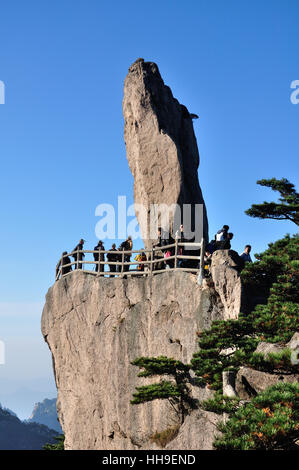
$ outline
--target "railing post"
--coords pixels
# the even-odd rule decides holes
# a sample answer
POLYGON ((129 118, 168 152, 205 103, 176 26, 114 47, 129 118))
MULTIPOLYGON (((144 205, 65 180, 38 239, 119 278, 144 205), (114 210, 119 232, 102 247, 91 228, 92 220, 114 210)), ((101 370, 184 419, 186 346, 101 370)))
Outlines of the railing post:
POLYGON ((122 252, 122 257, 121 272, 122 276, 120 277, 123 277, 124 267, 124 249, 122 252))
POLYGON ((56 266, 56 281, 60 279, 59 278, 62 276, 62 272, 63 258, 63 254, 56 266))
POLYGON ((174 268, 177 269, 177 262, 178 246, 178 238, 175 238, 175 257, 174 264, 174 268))
POLYGON ((200 251, 200 255, 199 272, 197 282, 200 285, 202 285, 204 276, 204 257, 205 245, 205 241, 203 237, 201 241, 200 251))
POLYGON ((154 251, 152 246, 150 256, 150 273, 152 276, 153 270, 153 265, 154 251))
POLYGON ((60 273, 60 277, 62 277, 63 273, 64 258, 64 255, 62 255, 61 259, 60 270, 59 268, 60 273))
POLYGON ((63 255, 60 260, 58 269, 57 278, 58 280, 61 276, 62 278, 62 269, 63 259, 63 255))

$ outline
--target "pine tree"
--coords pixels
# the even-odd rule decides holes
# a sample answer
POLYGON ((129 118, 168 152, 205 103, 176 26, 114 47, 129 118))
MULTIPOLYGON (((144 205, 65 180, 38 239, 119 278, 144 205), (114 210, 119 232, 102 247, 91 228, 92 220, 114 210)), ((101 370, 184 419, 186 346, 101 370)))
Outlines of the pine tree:
POLYGON ((258 261, 254 263, 247 263, 242 275, 244 285, 254 292, 260 292, 267 300, 267 304, 258 304, 250 314, 240 313, 238 320, 216 321, 212 323, 211 328, 199 334, 199 351, 192 356, 191 364, 200 384, 206 383, 210 388, 222 392, 222 371, 227 370, 237 370, 242 365, 253 366, 261 370, 270 370, 275 368, 292 372, 296 371, 288 358, 290 354, 286 350, 281 357, 274 357, 266 361, 253 353, 259 341, 287 343, 299 328, 299 286, 298 235, 291 237, 288 234, 285 238, 269 245, 268 249, 263 253, 256 256, 258 261))
POLYGON ((257 256, 259 261, 251 264, 247 264, 242 276, 245 287, 249 284, 256 290, 263 289, 268 296, 267 303, 258 305, 256 307, 247 318, 252 324, 255 333, 260 340, 272 342, 286 342, 290 340, 292 336, 299 328, 299 238, 297 234, 292 237, 288 235, 285 238, 269 245, 269 249, 257 256))
POLYGON ((231 415, 230 419, 225 424, 221 423, 218 427, 222 434, 214 441, 214 447, 219 450, 298 450, 298 446, 296 442, 299 438, 299 384, 281 383, 270 387, 251 400, 251 402, 241 407, 231 415))
POLYGON ((279 202, 265 202, 262 204, 253 204, 250 209, 246 210, 245 213, 250 216, 265 219, 290 220, 299 226, 299 195, 296 191, 293 184, 284 178, 277 180, 275 177, 270 179, 257 180, 257 184, 268 187, 280 193, 279 202))
POLYGON ((133 399, 130 404, 136 405, 157 399, 169 399, 173 405, 177 405, 177 410, 180 415, 182 423, 189 408, 195 406, 194 400, 191 400, 188 385, 190 378, 189 371, 191 365, 186 365, 179 361, 163 356, 156 357, 141 357, 132 362, 132 365, 138 366, 141 370, 137 377, 167 376, 172 380, 165 380, 149 385, 136 387, 136 393, 133 394, 133 399))
POLYGON ((54 438, 57 442, 53 444, 45 444, 43 447, 44 450, 64 450, 64 444, 65 436, 62 434, 55 437, 54 438))

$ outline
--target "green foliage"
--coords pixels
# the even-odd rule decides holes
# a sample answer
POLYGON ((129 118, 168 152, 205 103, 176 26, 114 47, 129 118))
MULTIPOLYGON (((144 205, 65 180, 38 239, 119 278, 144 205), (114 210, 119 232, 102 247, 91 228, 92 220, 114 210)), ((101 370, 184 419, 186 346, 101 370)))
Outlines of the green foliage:
POLYGON ((61 434, 61 435, 54 437, 54 439, 58 442, 54 444, 47 444, 43 446, 43 449, 46 450, 64 450, 64 444, 65 436, 61 434))
MULTIPOLYGON (((291 236, 287 234, 284 238, 269 244, 269 248, 262 253, 254 255, 258 261, 251 263, 247 263, 241 274, 242 281, 245 287, 252 290, 248 294, 256 295, 257 294, 266 298, 269 296, 272 285, 277 282, 279 276, 287 274, 290 268, 294 274, 297 272, 297 279, 289 277, 292 281, 292 283, 298 286, 298 266, 299 236, 297 235, 291 236)), ((298 303, 298 291, 297 294, 297 301, 298 303)))
MULTIPOLYGON (((199 343, 199 351, 193 355, 191 366, 196 375, 198 385, 206 384, 213 390, 222 391, 222 371, 227 370, 236 370, 242 365, 246 365, 269 371, 276 368, 284 371, 293 372, 294 368, 289 359, 289 354, 285 353, 281 356, 271 356, 267 359, 253 353, 260 341, 287 343, 299 328, 299 311, 298 304, 299 288, 298 235, 288 236, 269 245, 269 247, 264 253, 257 255, 258 261, 254 263, 247 263, 242 275, 245 286, 249 284, 253 291, 261 290, 268 298, 267 303, 258 305, 250 314, 240 314, 239 320, 217 321, 213 322, 210 329, 200 334, 199 343)), ((139 375, 143 377, 166 374, 173 375, 177 383, 186 381, 190 367, 172 359, 163 356, 156 358, 140 358, 132 363, 144 369, 139 375)))
POLYGON ((297 365, 292 364, 291 357, 292 351, 287 348, 278 353, 269 353, 266 357, 260 353, 253 353, 252 357, 250 358, 249 365, 255 369, 270 373, 275 371, 283 373, 284 372, 293 372, 294 374, 299 372, 299 369, 297 365))
POLYGON ((269 388, 255 397, 251 402, 239 408, 230 418, 226 424, 221 423, 218 427, 222 433, 221 437, 217 438, 214 443, 214 447, 218 450, 274 450, 278 449, 285 450, 291 450, 299 447, 294 444, 299 438, 299 384, 280 383, 269 388))
POLYGON ((216 392, 213 398, 205 401, 201 402, 201 406, 204 410, 213 412, 218 414, 235 412, 240 406, 240 399, 231 397, 225 396, 218 392, 216 392))
POLYGON ((299 195, 296 191, 293 184, 284 178, 277 180, 276 178, 258 180, 257 184, 268 187, 275 191, 279 192, 281 196, 278 203, 272 202, 265 202, 262 204, 253 204, 250 209, 246 210, 245 213, 250 216, 265 219, 290 220, 299 226, 299 195))
POLYGON ((299 248, 299 238, 297 234, 292 237, 288 235, 285 238, 269 245, 269 249, 262 254, 258 256, 259 262, 254 263, 250 266, 247 264, 241 275, 246 287, 249 283, 253 290, 263 290, 268 294, 267 305, 259 304, 247 319, 252 322, 255 333, 263 340, 271 342, 285 342, 289 341, 294 332, 298 330, 299 326, 299 248))
POLYGON ((141 357, 132 362, 132 364, 144 369, 144 370, 139 373, 137 377, 147 377, 155 375, 162 375, 166 374, 175 376, 187 374, 191 366, 186 365, 181 362, 165 356, 160 356, 156 358, 154 357, 141 357))
POLYGON ((199 351, 193 355, 191 362, 192 368, 198 378, 198 384, 202 384, 206 383, 212 389, 222 391, 222 371, 227 370, 237 370, 240 365, 248 362, 253 351, 255 350, 258 343, 258 339, 252 336, 253 330, 251 322, 248 322, 246 317, 242 317, 238 320, 218 321, 214 321, 210 329, 200 334, 199 347, 199 351))
POLYGON ((268 296, 266 305, 259 304, 249 315, 240 314, 238 320, 219 321, 213 322, 211 328, 200 334, 199 351, 194 354, 191 364, 200 384, 206 383, 211 389, 222 391, 222 370, 237 370, 241 364, 266 370, 276 368, 290 372, 295 370, 290 361, 287 352, 280 356, 270 356, 267 361, 257 355, 252 355, 259 341, 287 343, 299 328, 299 306, 298 302, 299 290, 298 251, 299 245, 298 235, 288 236, 271 244, 265 252, 257 256, 259 261, 247 264, 242 274, 243 282, 254 291, 259 291, 261 295, 268 296))
POLYGON ((299 310, 298 305, 291 302, 284 303, 282 302, 272 303, 270 300, 266 306, 261 305, 257 306, 252 315, 251 315, 255 331, 259 336, 260 340, 274 343, 277 342, 282 342, 284 343, 289 341, 294 333, 298 330, 298 326, 299 310))
POLYGON ((131 400, 131 404, 138 404, 150 401, 157 399, 162 399, 169 398, 180 397, 181 391, 179 387, 175 384, 168 381, 161 381, 163 382, 153 384, 151 385, 136 387, 137 392, 133 394, 134 399, 131 400))
POLYGON ((163 381, 149 385, 138 387, 136 387, 136 393, 133 394, 133 400, 131 400, 131 404, 135 405, 154 400, 155 399, 170 399, 173 403, 178 405, 178 411, 183 421, 189 407, 194 407, 194 400, 190 398, 188 383, 190 383, 190 374, 189 376, 190 365, 186 365, 179 361, 163 356, 156 357, 141 357, 132 362, 132 365, 138 366, 141 370, 138 375, 138 377, 149 377, 157 375, 164 375, 172 377, 172 382, 163 380, 163 381))

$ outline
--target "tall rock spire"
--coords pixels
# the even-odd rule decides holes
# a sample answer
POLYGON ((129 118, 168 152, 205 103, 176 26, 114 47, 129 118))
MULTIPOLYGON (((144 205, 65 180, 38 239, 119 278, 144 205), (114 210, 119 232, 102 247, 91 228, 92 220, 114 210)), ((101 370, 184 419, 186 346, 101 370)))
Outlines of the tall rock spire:
MULTIPOLYGON (((202 228, 204 237, 208 239, 208 223, 205 205, 198 179, 199 157, 196 138, 194 133, 192 117, 186 107, 178 102, 173 96, 170 88, 165 85, 156 64, 139 59, 130 67, 124 86, 123 111, 125 123, 124 133, 128 160, 131 171, 134 177, 134 197, 136 209, 136 213, 146 247, 150 246, 149 224, 150 226, 149 211, 152 204, 178 204, 183 215, 183 204, 191 204, 192 226, 194 230, 194 210, 195 204, 203 204, 203 213, 202 228), (139 203, 146 208, 146 217, 142 217, 138 207, 139 203)), ((164 229, 172 228, 174 218, 170 217, 170 227, 164 229)))

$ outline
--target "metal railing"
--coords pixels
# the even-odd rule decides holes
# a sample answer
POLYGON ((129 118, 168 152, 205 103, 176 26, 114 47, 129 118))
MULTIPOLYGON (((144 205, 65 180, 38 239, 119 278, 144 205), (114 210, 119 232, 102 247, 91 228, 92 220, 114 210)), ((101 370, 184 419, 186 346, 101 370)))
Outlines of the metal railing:
POLYGON ((160 247, 154 247, 150 250, 133 250, 129 251, 119 250, 114 251, 108 250, 78 250, 62 255, 56 267, 56 281, 63 277, 68 275, 78 269, 99 276, 121 277, 128 276, 146 276, 177 270, 198 274, 202 278, 203 278, 205 242, 203 238, 200 243, 186 242, 180 242, 177 240, 172 244, 160 247), (130 258, 135 254, 145 254, 146 260, 125 261, 127 255, 130 258), (100 260, 108 254, 116 255, 121 259, 118 261, 100 260), (99 257, 98 261, 85 259, 83 258, 88 254, 92 255, 95 254, 99 257), (75 254, 76 259, 70 263, 66 263, 66 258, 74 257, 75 254), (168 250, 171 254, 166 259, 164 255, 168 250), (111 266, 116 266, 116 271, 110 271, 111 266), (186 254, 179 254, 182 247, 186 254), (198 253, 197 255, 190 255, 189 252, 198 253), (105 271, 105 265, 110 270, 105 271), (89 266, 95 269, 88 269, 89 266), (188 250, 191 246, 193 248, 188 250))

